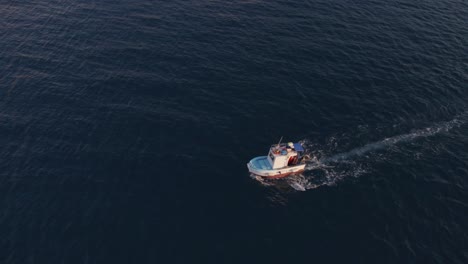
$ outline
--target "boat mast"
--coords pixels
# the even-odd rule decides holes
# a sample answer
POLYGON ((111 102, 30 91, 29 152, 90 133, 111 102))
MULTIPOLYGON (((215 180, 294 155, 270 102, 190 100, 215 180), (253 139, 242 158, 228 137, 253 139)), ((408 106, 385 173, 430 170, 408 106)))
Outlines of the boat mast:
POLYGON ((283 138, 283 137, 282 135, 277 145, 277 148, 281 147, 280 146, 280 144, 283 138))

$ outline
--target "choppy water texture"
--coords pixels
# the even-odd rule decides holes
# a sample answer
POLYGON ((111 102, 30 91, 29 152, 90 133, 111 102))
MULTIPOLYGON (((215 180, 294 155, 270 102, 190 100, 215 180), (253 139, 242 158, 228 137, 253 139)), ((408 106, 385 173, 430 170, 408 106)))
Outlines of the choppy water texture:
POLYGON ((0 263, 371 263, 468 263, 468 90, 468 5, 466 1, 343 1, 117 1, 12 1, 0 3, 0 208, 0 263), (302 140, 315 160, 302 175, 275 181, 257 181, 247 173, 246 163, 254 156, 265 155, 268 147, 282 136, 288 141, 302 140))

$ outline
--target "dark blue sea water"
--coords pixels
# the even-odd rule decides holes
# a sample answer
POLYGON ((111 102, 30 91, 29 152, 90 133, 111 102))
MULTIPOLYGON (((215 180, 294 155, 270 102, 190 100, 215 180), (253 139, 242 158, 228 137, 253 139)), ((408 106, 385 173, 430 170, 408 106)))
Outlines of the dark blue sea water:
POLYGON ((370 1, 328 0, 153 1, 15 0, 0 3, 0 263, 394 263, 468 263, 468 2, 461 0, 374 0, 370 1), (302 141, 319 163, 310 164, 303 174, 275 182, 250 177, 245 164, 253 157, 266 154, 269 146, 283 136, 285 141, 302 141))

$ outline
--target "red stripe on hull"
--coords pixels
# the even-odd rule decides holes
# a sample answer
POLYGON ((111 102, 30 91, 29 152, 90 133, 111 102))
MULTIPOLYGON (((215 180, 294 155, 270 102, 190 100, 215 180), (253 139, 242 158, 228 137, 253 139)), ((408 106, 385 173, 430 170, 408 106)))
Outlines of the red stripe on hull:
POLYGON ((304 171, 305 170, 301 170, 299 171, 291 172, 280 174, 268 176, 258 175, 254 173, 254 174, 263 178, 270 179, 277 179, 286 177, 292 175, 300 173, 304 171))

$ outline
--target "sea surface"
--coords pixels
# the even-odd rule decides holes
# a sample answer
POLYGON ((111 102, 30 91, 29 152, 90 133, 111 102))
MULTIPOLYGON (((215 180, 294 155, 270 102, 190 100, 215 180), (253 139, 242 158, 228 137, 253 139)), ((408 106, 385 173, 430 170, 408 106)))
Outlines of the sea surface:
POLYGON ((468 2, 464 0, 369 0, 281 0, 185 1, 6 0, 0 2, 0 264, 59 263, 390 263, 468 263, 468 2), (245 164, 253 157, 267 154, 269 146, 283 137, 283 142, 301 141, 314 160, 303 174, 280 180, 263 180, 249 174, 245 164))

